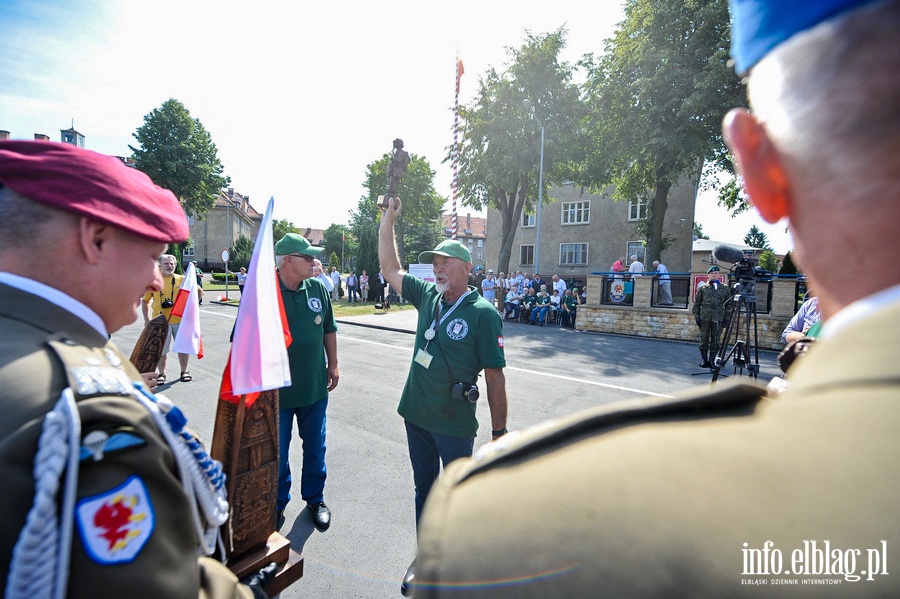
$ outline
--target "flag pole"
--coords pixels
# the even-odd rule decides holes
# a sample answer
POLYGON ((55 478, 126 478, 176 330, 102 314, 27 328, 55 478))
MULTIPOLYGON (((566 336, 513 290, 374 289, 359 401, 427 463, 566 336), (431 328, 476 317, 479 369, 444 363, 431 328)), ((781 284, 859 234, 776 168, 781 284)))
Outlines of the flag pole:
POLYGON ((452 168, 453 172, 452 185, 451 227, 451 239, 456 239, 458 230, 457 209, 458 171, 459 149, 458 137, 459 129, 459 99, 460 83, 461 77, 464 72, 463 64, 457 54, 456 61, 456 75, 455 94, 454 113, 453 136, 452 168))

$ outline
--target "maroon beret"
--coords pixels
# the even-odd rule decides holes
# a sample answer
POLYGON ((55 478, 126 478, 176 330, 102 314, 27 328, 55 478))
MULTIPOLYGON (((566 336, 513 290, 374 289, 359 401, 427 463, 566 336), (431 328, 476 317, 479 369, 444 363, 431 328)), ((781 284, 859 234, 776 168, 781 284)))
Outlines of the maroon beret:
POLYGON ((125 165, 120 159, 63 143, 44 141, 0 141, 0 182, 19 194, 34 201, 84 216, 150 240, 166 243, 182 242, 190 236, 186 216, 177 198, 173 193, 154 184, 146 174, 125 165))

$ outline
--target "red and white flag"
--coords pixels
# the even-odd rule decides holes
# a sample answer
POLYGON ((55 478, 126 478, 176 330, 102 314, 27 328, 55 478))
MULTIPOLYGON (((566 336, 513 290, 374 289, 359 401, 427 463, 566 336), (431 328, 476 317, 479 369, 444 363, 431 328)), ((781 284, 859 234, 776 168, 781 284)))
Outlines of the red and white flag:
POLYGON ((181 318, 178 332, 173 341, 172 350, 178 353, 194 355, 202 359, 204 355, 200 328, 199 309, 199 293, 197 285, 196 271, 194 264, 190 263, 185 274, 184 279, 176 297, 170 315, 181 318))
POLYGON ((260 392, 291 385, 291 376, 286 347, 290 344, 290 335, 283 307, 275 269, 274 252, 273 214, 274 198, 270 198, 257 236, 234 330, 231 350, 220 388, 220 399, 238 402, 243 394, 249 408, 260 392))

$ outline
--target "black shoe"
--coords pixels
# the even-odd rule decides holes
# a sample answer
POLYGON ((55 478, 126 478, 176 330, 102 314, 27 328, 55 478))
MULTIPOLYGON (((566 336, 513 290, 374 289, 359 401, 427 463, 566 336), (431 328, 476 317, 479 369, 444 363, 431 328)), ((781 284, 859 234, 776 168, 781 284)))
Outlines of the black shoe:
POLYGON ((280 530, 284 524, 286 519, 285 520, 284 509, 277 511, 276 516, 276 531, 280 530))
POLYGON ((699 366, 702 368, 710 368, 711 366, 711 365, 708 361, 704 360, 705 361, 701 362, 699 366))
POLYGON ((323 501, 317 504, 308 504, 306 509, 310 510, 313 522, 317 529, 323 532, 329 528, 331 523, 331 513, 323 501))
POLYGON ((412 589, 411 587, 414 581, 415 575, 415 559, 410 565, 405 574, 401 584, 401 595, 405 597, 410 597, 412 594, 412 589))

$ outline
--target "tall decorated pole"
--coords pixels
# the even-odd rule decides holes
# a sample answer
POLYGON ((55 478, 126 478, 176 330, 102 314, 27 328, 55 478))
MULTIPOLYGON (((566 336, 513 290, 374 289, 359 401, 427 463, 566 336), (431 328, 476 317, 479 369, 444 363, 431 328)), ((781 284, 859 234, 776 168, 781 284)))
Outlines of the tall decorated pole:
POLYGON ((458 172, 459 144, 458 140, 459 128, 459 103, 460 81, 464 71, 463 63, 457 56, 454 113, 453 138, 452 167, 453 171, 452 188, 451 229, 451 239, 456 239, 458 227, 457 220, 457 206, 458 172))

